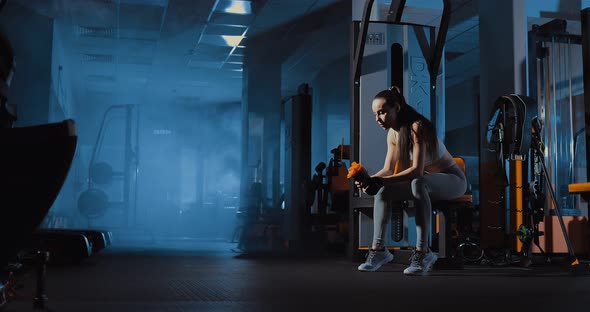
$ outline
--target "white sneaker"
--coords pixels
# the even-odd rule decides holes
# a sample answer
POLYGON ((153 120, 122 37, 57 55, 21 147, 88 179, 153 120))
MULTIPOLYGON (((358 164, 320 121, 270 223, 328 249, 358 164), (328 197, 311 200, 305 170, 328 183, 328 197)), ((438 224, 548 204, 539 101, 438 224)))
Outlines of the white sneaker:
POLYGON ((406 275, 425 275, 432 270, 432 268, 437 259, 437 255, 433 253, 430 249, 427 253, 422 252, 414 251, 413 256, 412 254, 410 266, 402 272, 406 275))
POLYGON ((374 250, 370 249, 365 262, 358 266, 358 271, 365 271, 372 272, 377 270, 383 265, 392 261, 394 258, 393 253, 392 255, 386 247, 382 251, 374 250))

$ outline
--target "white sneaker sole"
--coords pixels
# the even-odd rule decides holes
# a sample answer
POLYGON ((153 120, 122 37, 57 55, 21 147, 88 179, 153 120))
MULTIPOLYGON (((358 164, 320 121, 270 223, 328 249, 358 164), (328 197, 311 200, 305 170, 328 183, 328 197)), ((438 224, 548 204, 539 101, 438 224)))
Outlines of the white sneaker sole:
POLYGON ((392 261, 393 261, 394 257, 392 253, 388 254, 387 258, 385 258, 383 262, 379 263, 379 264, 372 268, 361 268, 361 266, 358 267, 358 271, 367 272, 372 272, 376 271, 382 266, 392 261))

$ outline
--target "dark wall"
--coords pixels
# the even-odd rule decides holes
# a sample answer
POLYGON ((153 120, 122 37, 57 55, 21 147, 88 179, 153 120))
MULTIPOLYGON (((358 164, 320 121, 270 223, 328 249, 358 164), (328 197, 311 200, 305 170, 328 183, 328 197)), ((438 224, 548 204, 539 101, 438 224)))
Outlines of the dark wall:
POLYGON ((465 80, 460 83, 446 89, 446 107, 445 122, 446 126, 445 139, 445 144, 447 148, 452 155, 463 157, 466 163, 467 179, 472 191, 475 193, 479 188, 479 115, 478 109, 479 103, 479 80, 475 78, 465 80))
POLYGON ((9 95, 9 101, 17 107, 18 119, 15 126, 22 126, 47 123, 49 118, 49 108, 51 73, 53 29, 53 19, 36 13, 26 8, 9 1, 0 16, 0 26, 11 42, 15 51, 16 69, 9 95))
POLYGON ((350 140, 350 94, 345 90, 348 90, 350 72, 348 55, 331 63, 322 68, 312 83, 314 90, 314 99, 313 124, 312 129, 313 133, 312 164, 316 164, 322 161, 327 163, 331 157, 330 151, 338 146, 344 137, 345 144, 349 144, 350 140))
POLYGON ((469 79, 446 90, 446 119, 445 144, 452 155, 473 156, 478 156, 479 152, 478 131, 479 124, 478 111, 478 91, 479 85, 477 79, 469 79))

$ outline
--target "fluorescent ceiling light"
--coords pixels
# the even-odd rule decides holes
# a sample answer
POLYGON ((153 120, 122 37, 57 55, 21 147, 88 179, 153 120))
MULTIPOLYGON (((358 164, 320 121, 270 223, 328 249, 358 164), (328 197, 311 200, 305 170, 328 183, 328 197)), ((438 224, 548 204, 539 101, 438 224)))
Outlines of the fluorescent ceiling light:
POLYGON ((242 1, 232 0, 234 1, 230 1, 223 11, 226 13, 235 14, 240 14, 242 15, 251 14, 251 2, 249 1, 242 1))
POLYGON ((245 36, 233 36, 223 35, 221 36, 228 46, 230 46, 234 47, 239 46, 240 43, 244 37, 245 36))

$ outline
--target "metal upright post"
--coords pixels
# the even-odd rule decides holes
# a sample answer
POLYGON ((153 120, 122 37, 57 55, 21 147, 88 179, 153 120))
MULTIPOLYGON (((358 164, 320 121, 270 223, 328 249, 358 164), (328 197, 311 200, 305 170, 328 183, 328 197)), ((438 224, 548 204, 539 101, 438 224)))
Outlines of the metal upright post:
MULTIPOLYGON (((590 39, 590 8, 587 8, 581 11, 582 35, 582 47, 583 65, 584 97, 585 120, 586 150, 586 163, 590 157, 590 108, 590 39)), ((590 178, 590 166, 586 165, 586 169, 586 179, 590 178)))

